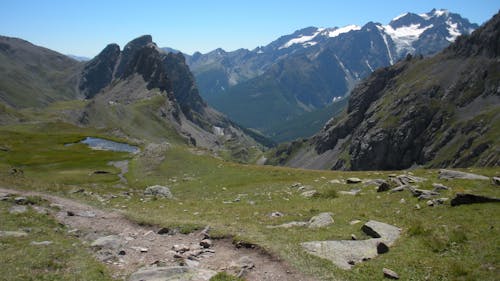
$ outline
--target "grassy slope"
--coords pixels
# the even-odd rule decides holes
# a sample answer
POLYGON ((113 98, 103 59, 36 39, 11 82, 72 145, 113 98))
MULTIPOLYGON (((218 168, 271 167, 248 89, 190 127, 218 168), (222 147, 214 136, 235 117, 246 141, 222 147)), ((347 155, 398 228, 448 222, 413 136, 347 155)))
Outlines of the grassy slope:
MULTIPOLYGON (((325 195, 359 186, 328 183, 333 179, 342 179, 353 176, 364 178, 386 178, 389 172, 357 172, 311 171, 274 167, 246 166, 223 161, 181 145, 175 145, 166 152, 165 161, 155 168, 147 167, 148 159, 135 158, 131 163, 131 171, 127 176, 133 196, 131 200, 120 198, 112 199, 106 207, 125 206, 128 215, 135 220, 165 226, 182 226, 186 231, 209 224, 213 227, 215 236, 232 235, 239 239, 258 244, 288 261, 304 272, 319 276, 321 280, 382 280, 382 266, 394 269, 406 280, 479 280, 494 280, 499 273, 500 207, 497 203, 452 207, 448 205, 430 208, 407 193, 381 194, 366 186, 361 196, 340 195, 336 198, 325 195), (330 239, 348 239, 352 233, 365 238, 360 230, 361 224, 349 225, 350 221, 355 219, 365 221, 373 219, 393 224, 403 229, 403 235, 389 253, 357 266, 351 271, 341 271, 326 261, 304 254, 298 243, 306 241, 330 239), (334 212, 335 224, 324 229, 312 230, 305 228, 281 229, 269 229, 265 226, 296 220, 307 220, 318 212, 334 212), (140 200, 144 187, 153 184, 170 185, 176 200, 156 200, 146 203, 140 200), (290 187, 296 181, 313 187, 326 196, 305 200, 290 187), (284 212, 285 217, 272 219, 268 214, 274 211, 284 212), (422 206, 421 210, 414 209, 417 202, 422 206), (404 205, 399 202, 402 197, 407 201, 404 205), (238 196, 240 202, 224 203, 234 201, 238 196)), ((86 135, 98 135, 102 132, 81 129, 61 124, 51 124, 51 134, 45 125, 0 128, 0 145, 9 151, 0 150, 0 185, 20 188, 45 190, 76 198, 95 204, 101 204, 92 198, 70 193, 77 186, 102 195, 124 191, 113 187, 118 183, 117 170, 106 165, 110 159, 123 159, 131 156, 124 154, 90 150, 83 146, 63 146, 64 143, 75 141, 86 135), (8 169, 13 166, 24 168, 24 176, 9 176, 8 169), (107 175, 91 175, 91 171, 104 169, 113 172, 107 175)), ((436 179, 437 170, 416 170, 414 174, 430 178, 420 187, 429 189, 432 182, 442 182, 454 189, 442 195, 451 198, 455 192, 468 191, 500 197, 500 190, 489 182, 467 181, 444 182, 436 179)), ((491 169, 471 170, 486 175, 500 175, 499 167, 491 169)), ((9 265, 19 266, 21 261, 9 259, 9 265)))

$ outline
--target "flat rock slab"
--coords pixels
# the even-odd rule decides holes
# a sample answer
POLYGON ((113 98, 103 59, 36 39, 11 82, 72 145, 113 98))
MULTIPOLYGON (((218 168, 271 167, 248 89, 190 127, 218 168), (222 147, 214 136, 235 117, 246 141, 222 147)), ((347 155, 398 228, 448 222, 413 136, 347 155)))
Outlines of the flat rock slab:
POLYGON ((28 235, 29 234, 23 231, 0 231, 0 237, 13 237, 15 238, 24 237, 28 235))
POLYGON ((458 171, 442 169, 439 172, 439 178, 442 179, 460 179, 481 180, 490 180, 488 177, 471 173, 462 172, 458 171))
POLYGON ((328 226, 334 223, 334 220, 331 213, 327 212, 323 213, 321 213, 315 216, 310 219, 308 227, 311 228, 319 228, 328 226))
POLYGON ((363 225, 362 230, 373 238, 365 240, 344 240, 322 241, 314 241, 301 243, 301 246, 310 254, 329 260, 342 269, 349 270, 357 263, 371 259, 375 257, 380 253, 384 253, 388 251, 388 247, 393 245, 395 241, 399 238, 401 231, 399 228, 388 224, 372 220, 363 225), (381 252, 380 245, 388 246, 381 252))
POLYGON ((199 269, 177 266, 179 267, 158 267, 144 268, 132 274, 128 280, 131 281, 207 281, 217 273, 211 270, 199 269))

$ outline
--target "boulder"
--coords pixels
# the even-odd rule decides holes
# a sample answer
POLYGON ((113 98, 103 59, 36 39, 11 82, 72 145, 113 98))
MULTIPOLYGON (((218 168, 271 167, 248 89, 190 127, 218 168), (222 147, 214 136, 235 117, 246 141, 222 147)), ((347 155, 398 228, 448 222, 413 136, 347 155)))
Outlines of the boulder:
POLYGON ((485 203, 496 202, 500 202, 500 198, 496 198, 479 195, 470 194, 464 193, 457 193, 455 199, 454 197, 451 201, 451 206, 456 206, 466 204, 485 203))
POLYGON ((384 181, 385 182, 380 183, 380 185, 378 185, 377 192, 384 192, 390 190, 391 186, 388 184, 390 183, 388 183, 384 181))
POLYGON ((29 210, 28 209, 26 206, 22 205, 15 205, 10 208, 9 209, 9 213, 12 214, 20 214, 25 213, 29 210))
POLYGON ((434 187, 433 190, 435 192, 439 192, 445 190, 449 190, 450 188, 442 184, 438 183, 433 183, 432 186, 434 187))
POLYGON ((213 243, 212 240, 208 239, 204 239, 198 244, 204 248, 208 248, 212 247, 213 243))
POLYGON ((175 267, 151 267, 143 268, 139 270, 134 273, 129 277, 128 281, 158 281, 162 280, 183 281, 207 281, 214 276, 217 272, 211 270, 194 268, 190 267, 185 267, 177 266, 175 267))
POLYGON ((385 278, 392 279, 397 279, 395 280, 399 279, 399 277, 397 273, 392 270, 387 268, 383 268, 383 273, 385 278))
POLYGON ((321 213, 313 217, 309 220, 309 228, 319 228, 328 226, 334 223, 334 221, 331 213, 327 212, 323 213, 321 213))
POLYGON ((500 177, 492 177, 492 183, 498 185, 500 185, 500 177))
POLYGON ((27 198, 23 196, 18 196, 20 197, 15 197, 14 199, 15 203, 20 205, 27 204, 28 202, 27 198))
POLYGON ((489 180, 489 178, 485 176, 475 174, 451 170, 441 169, 439 172, 439 178, 442 179, 461 179, 480 180, 489 180))
POLYGON ((311 198, 319 194, 318 193, 316 190, 309 190, 304 192, 303 193, 302 191, 301 196, 307 198, 311 198))
POLYGON ((144 194, 145 195, 150 196, 154 196, 171 199, 173 198, 173 196, 169 188, 165 186, 157 185, 153 185, 155 186, 150 186, 145 189, 144 194))
POLYGON ((388 252, 389 251, 389 247, 383 242, 377 242, 377 253, 379 254, 383 254, 388 252))
POLYGON ((122 246, 122 242, 119 236, 115 235, 108 235, 110 236, 106 236, 100 237, 91 243, 91 247, 93 247, 97 249, 103 249, 116 250, 122 246))
POLYGON ((362 226, 362 231, 366 234, 374 238, 381 238, 381 240, 385 242, 388 246, 392 246, 393 243, 400 237, 401 229, 392 225, 372 220, 370 220, 362 226))
POLYGON ((350 177, 352 178, 347 178, 346 183, 350 184, 354 184, 361 183, 362 181, 361 179, 354 177, 350 177))

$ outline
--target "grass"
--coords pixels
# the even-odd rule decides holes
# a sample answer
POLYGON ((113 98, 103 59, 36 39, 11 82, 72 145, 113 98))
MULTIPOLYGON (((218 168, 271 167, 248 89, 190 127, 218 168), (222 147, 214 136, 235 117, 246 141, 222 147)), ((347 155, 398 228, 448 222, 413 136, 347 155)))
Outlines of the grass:
MULTIPOLYGON (((84 146, 63 146, 65 142, 77 139, 92 132, 57 124, 57 133, 46 133, 41 126, 0 128, 0 147, 8 147, 8 151, 0 150, 0 185, 26 189, 44 190, 57 193, 105 208, 123 208, 128 217, 141 223, 180 228, 185 233, 209 225, 218 237, 230 237, 257 245, 280 257, 303 272, 317 277, 322 280, 383 280, 382 267, 393 268, 405 280, 495 280, 499 273, 500 250, 500 206, 496 204, 427 207, 424 201, 419 201, 408 192, 396 193, 377 193, 374 187, 364 187, 360 184, 349 185, 329 182, 335 179, 342 181, 350 176, 364 179, 387 178, 392 172, 367 171, 363 172, 315 171, 264 166, 243 165, 212 157, 209 152, 174 144, 165 152, 165 160, 157 166, 151 167, 147 158, 134 157, 124 154, 90 150, 84 146), (352 233, 362 239, 366 238, 360 230, 362 224, 350 225, 351 220, 376 220, 402 227, 402 236, 387 254, 358 265, 351 271, 340 270, 329 262, 306 254, 300 247, 301 242, 318 240, 349 239, 352 233), (118 197, 103 203, 83 194, 70 193, 73 188, 84 188, 102 196, 124 191, 113 186, 119 183, 117 172, 107 165, 108 160, 130 159, 130 171, 126 176, 131 199, 118 197), (320 230, 303 227, 286 229, 266 227, 293 221, 306 221, 320 212, 332 212, 336 223, 320 230), (155 184, 170 186, 175 200, 160 199, 147 202, 141 200, 144 187, 155 184), (304 199, 292 185, 298 182, 317 190, 321 196, 304 199), (362 194, 358 196, 342 195, 339 191, 362 187, 362 194), (23 167, 24 175, 19 177, 7 174, 11 166, 23 167), (98 169, 110 170, 111 174, 89 176, 89 172, 98 169), (271 218, 269 214, 276 211, 283 212, 283 217, 271 218), (423 207, 419 210, 414 207, 417 203, 423 207), (399 203, 403 197, 407 203, 399 203)), ((500 189, 487 181, 469 181, 465 180, 445 181, 437 179, 437 170, 413 170, 413 174, 429 179, 418 186, 424 189, 432 189, 432 182, 439 182, 451 187, 451 191, 442 192, 442 196, 452 198, 456 192, 469 192, 500 197, 500 189)), ((472 169, 466 170, 490 176, 500 175, 500 168, 472 169)), ((9 259, 7 264, 18 266, 16 259, 9 259)), ((24 243, 17 246, 23 249, 24 243)))
MULTIPOLYGON (((23 214, 9 214, 8 210, 14 202, 0 201, 0 230, 16 231, 21 230, 29 230, 28 236, 19 238, 0 238, 0 249, 2 253, 0 257, 0 274, 5 281, 24 280, 113 280, 104 265, 97 262, 81 243, 78 239, 67 235, 67 229, 48 216, 36 213, 32 209, 23 214), (53 241, 51 245, 29 245, 33 241, 53 241)), ((41 203, 39 198, 31 198, 31 201, 41 203)))

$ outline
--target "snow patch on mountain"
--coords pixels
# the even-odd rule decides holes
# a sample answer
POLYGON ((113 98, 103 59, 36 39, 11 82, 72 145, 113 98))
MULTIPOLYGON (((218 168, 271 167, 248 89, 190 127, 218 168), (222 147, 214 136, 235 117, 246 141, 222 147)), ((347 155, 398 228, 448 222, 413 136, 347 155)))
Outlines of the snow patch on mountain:
POLYGON ((412 43, 419 39, 420 35, 426 30, 434 26, 431 24, 427 26, 422 27, 421 24, 412 24, 408 26, 403 26, 395 29, 389 25, 383 26, 384 31, 391 37, 396 46, 396 50, 398 55, 400 55, 404 52, 413 52, 414 48, 412 45, 412 43))
POLYGON ((328 37, 332 37, 331 38, 339 36, 340 34, 345 33, 356 30, 360 30, 361 28, 361 26, 355 25, 347 25, 347 26, 340 28, 335 29, 328 32, 328 37))
POLYGON ((302 35, 299 37, 291 39, 280 47, 277 49, 282 49, 287 48, 295 44, 301 44, 305 47, 312 46, 316 44, 318 42, 311 42, 316 36, 322 32, 326 28, 318 28, 316 32, 315 32, 311 35, 302 35))
POLYGON ((446 39, 450 42, 454 42, 459 35, 460 37, 461 33, 458 27, 458 23, 453 23, 449 18, 446 22, 447 25, 447 29, 450 35, 450 37, 446 37, 446 39))
POLYGON ((392 19, 392 21, 395 21, 399 19, 404 17, 404 16, 408 15, 408 11, 407 13, 402 14, 392 19))

